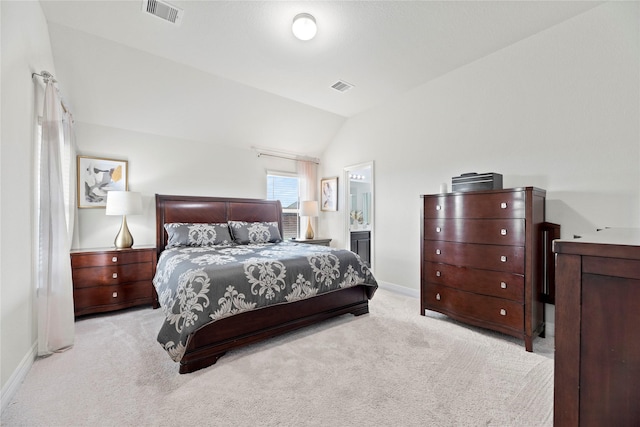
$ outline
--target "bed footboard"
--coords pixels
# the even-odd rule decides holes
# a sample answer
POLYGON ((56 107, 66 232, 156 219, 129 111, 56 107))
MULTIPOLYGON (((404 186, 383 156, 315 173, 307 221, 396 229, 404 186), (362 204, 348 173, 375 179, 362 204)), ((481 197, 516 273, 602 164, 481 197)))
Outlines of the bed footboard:
POLYGON ((349 313, 358 316, 369 312, 367 296, 364 285, 348 288, 289 304, 274 306, 240 314, 215 322, 200 329, 189 338, 185 354, 180 362, 179 372, 183 374, 192 372, 215 364, 227 351, 250 344, 320 322, 327 319, 349 313))

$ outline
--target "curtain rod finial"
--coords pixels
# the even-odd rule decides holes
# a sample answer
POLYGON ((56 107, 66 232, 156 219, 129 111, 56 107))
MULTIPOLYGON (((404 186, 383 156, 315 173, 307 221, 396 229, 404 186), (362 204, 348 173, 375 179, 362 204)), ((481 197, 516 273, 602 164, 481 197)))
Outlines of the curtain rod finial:
POLYGON ((50 79, 52 83, 57 83, 57 81, 52 74, 45 70, 44 70, 39 73, 41 74, 34 72, 32 74, 32 79, 34 75, 36 75, 41 77, 44 79, 45 83, 49 82, 50 79))

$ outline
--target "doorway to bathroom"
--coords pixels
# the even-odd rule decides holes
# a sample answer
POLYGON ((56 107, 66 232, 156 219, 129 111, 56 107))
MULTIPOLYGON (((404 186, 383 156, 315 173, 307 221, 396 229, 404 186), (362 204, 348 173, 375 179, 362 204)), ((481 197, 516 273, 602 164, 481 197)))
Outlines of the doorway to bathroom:
POLYGON ((348 166, 344 168, 344 174, 346 205, 345 213, 346 235, 347 248, 356 253, 373 269, 374 251, 374 170, 373 161, 348 166))

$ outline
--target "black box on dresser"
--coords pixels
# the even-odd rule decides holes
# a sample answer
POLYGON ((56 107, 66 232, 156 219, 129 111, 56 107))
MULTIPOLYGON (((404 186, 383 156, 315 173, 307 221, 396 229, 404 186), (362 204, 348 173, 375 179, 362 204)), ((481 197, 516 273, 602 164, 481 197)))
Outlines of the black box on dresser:
POLYGON ((479 174, 474 172, 475 173, 466 173, 452 178, 452 191, 455 192, 476 191, 491 190, 498 190, 503 188, 503 176, 500 174, 491 172, 489 173, 483 173, 479 174))

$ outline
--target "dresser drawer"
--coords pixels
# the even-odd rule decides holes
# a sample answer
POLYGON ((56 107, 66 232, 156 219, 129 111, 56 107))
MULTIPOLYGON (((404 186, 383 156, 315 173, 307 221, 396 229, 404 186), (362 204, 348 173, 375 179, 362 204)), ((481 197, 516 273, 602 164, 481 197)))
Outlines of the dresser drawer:
POLYGON ((119 308, 142 304, 151 304, 153 292, 151 282, 135 282, 124 285, 105 286, 93 288, 78 289, 74 290, 74 309, 76 315, 84 314, 83 312, 92 312, 107 311, 119 308))
POLYGON ((153 279, 153 264, 150 262, 143 263, 96 267, 74 268, 72 272, 73 283, 75 288, 121 284, 134 281, 149 280, 153 279))
POLYGON ((424 262, 423 271, 423 281, 438 284, 465 291, 498 297, 524 303, 524 276, 507 272, 494 271, 457 266, 446 264, 428 262, 424 262))
POLYGON ((424 261, 452 264, 458 266, 478 268, 490 270, 503 271, 518 274, 524 274, 525 261, 525 248, 518 246, 508 246, 490 245, 472 244, 438 241, 424 241, 424 261))
POLYGON ((522 330, 524 326, 524 305, 516 302, 499 298, 471 293, 435 284, 428 284, 425 289, 426 307, 430 309, 450 315, 454 317, 458 316, 475 320, 477 322, 490 323, 513 329, 522 330))
POLYGON ((446 218, 439 219, 429 218, 424 220, 424 238, 430 240, 439 240, 469 243, 478 243, 504 245, 524 246, 525 242, 525 219, 454 219, 446 218))
POLYGON ((424 218, 525 218, 526 214, 526 199, 524 191, 506 191, 502 192, 483 193, 483 192, 460 194, 455 193, 453 194, 434 196, 424 196, 424 218))
POLYGON ((593 256, 582 256, 582 272, 585 274, 594 274, 606 276, 635 279, 640 279, 640 260, 612 258, 593 256))
POLYGON ((72 268, 85 267, 102 266, 119 265, 146 262, 153 262, 153 253, 149 250, 132 250, 124 252, 114 251, 95 253, 72 253, 71 258, 71 262, 72 268))

